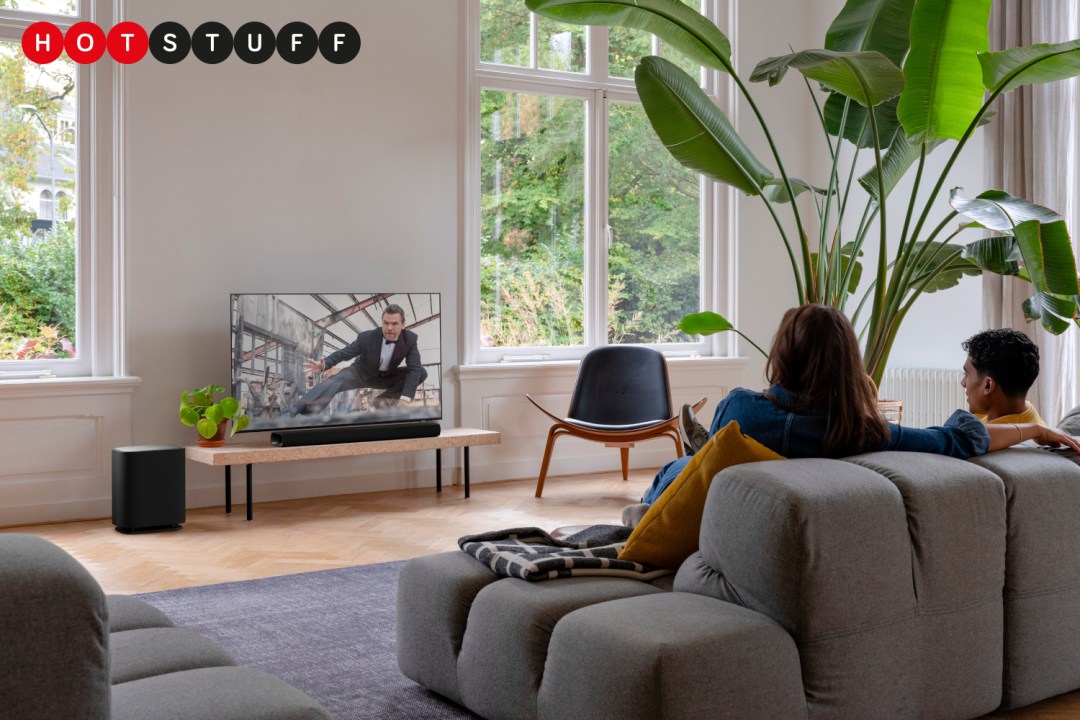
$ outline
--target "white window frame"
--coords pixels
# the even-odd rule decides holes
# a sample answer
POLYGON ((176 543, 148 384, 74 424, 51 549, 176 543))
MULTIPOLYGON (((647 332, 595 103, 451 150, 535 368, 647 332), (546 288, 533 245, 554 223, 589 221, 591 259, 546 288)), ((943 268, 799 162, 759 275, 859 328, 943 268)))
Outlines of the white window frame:
MULTIPOLYGON (((122 195, 121 101, 123 92, 123 68, 107 58, 94 63, 76 66, 78 139, 77 146, 75 204, 77 209, 76 296, 77 358, 61 360, 0 361, 0 385, 50 377, 116 378, 124 375, 122 345, 122 232, 119 199, 122 195)), ((77 14, 60 15, 29 10, 0 9, 0 39, 18 44, 25 29, 37 20, 51 22, 63 32, 79 21, 92 21, 108 33, 116 18, 123 18, 123 0, 76 0, 77 14)))
MULTIPOLYGON (((595 68, 606 67, 607 27, 588 27, 587 64, 585 74, 490 64, 480 61, 480 0, 464 0, 467 7, 464 71, 467 98, 463 112, 466 137, 463 146, 464 194, 463 356, 466 366, 505 362, 535 362, 577 360, 590 349, 608 344, 606 310, 608 243, 596 239, 610 237, 607 222, 607 114, 609 102, 640 103, 632 79, 601 77, 595 68), (480 228, 481 169, 480 164, 480 100, 483 90, 540 93, 587 99, 585 191, 585 345, 564 347, 485 348, 480 346, 480 228)), ((704 309, 716 311, 736 323, 737 289, 736 197, 730 188, 703 178, 701 186, 701 220, 700 295, 704 309)), ((738 353, 734 333, 722 333, 693 342, 650 345, 670 357, 734 356, 738 353)), ((703 88, 734 121, 735 87, 717 71, 706 70, 703 88)), ((735 27, 735 0, 704 0, 705 14, 722 28, 735 27)))

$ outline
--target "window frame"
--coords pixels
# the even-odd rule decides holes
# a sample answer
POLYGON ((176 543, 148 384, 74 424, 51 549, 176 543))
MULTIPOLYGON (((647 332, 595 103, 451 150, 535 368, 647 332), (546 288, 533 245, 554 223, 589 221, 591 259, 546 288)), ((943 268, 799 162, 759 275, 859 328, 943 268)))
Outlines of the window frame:
MULTIPOLYGON (((576 360, 593 348, 609 344, 606 307, 608 276, 608 148, 607 127, 608 107, 612 102, 640 104, 632 78, 607 77, 607 27, 587 27, 586 72, 579 73, 491 64, 480 60, 480 0, 464 0, 467 8, 465 52, 465 106, 463 114, 466 137, 463 146, 464 249, 462 341, 465 366, 507 362, 535 362, 576 360), (481 187, 480 120, 481 93, 486 90, 556 95, 586 99, 585 235, 584 342, 583 346, 490 348, 480 346, 481 187)), ((699 264, 701 309, 714 310, 735 321, 737 289, 736 200, 732 189, 701 177, 700 251, 699 264)), ((738 350, 732 333, 720 333, 694 342, 649 344, 669 357, 735 356, 738 350)), ((704 70, 703 90, 736 122, 733 112, 735 88, 717 70, 704 70)), ((734 27, 734 0, 703 0, 704 14, 722 27, 734 27)), ((653 38, 652 53, 658 50, 657 38, 653 38)), ((535 15, 529 24, 535 34, 535 15)), ((530 54, 535 65, 537 53, 534 49, 530 54)))
MULTIPOLYGON (((20 360, 0 361, 0 384, 41 378, 118 377, 123 376, 122 329, 122 232, 119 200, 122 196, 122 154, 120 108, 123 95, 123 68, 106 58, 94 63, 76 66, 76 166, 74 204, 76 208, 76 336, 77 358, 61 360, 20 360)), ((64 32, 77 22, 91 21, 106 31, 113 26, 113 18, 122 16, 122 0, 76 0, 76 14, 65 15, 26 10, 0 9, 0 40, 19 44, 24 30, 35 22, 50 21, 64 32)))

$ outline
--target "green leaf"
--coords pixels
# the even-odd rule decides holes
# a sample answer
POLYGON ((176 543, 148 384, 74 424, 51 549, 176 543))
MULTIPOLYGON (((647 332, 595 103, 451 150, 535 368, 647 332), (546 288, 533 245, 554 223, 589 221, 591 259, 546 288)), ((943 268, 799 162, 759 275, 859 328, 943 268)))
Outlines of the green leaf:
POLYGON ((702 312, 687 315, 679 321, 678 328, 689 335, 700 335, 704 336, 735 329, 733 324, 719 314, 711 312, 702 312))
MULTIPOLYGON (((763 189, 762 194, 769 200, 774 202, 785 203, 790 202, 791 198, 789 194, 782 178, 775 178, 767 183, 763 189)), ((827 190, 811 185, 805 181, 797 178, 789 178, 793 190, 796 197, 806 192, 811 191, 823 196, 827 194, 827 190)))
POLYGON ((189 407, 181 407, 179 413, 179 420, 185 425, 195 427, 200 418, 199 414, 193 409, 189 407))
POLYGON ((216 404, 208 407, 205 412, 204 417, 216 425, 226 418, 221 406, 222 405, 216 404))
MULTIPOLYGON (((855 261, 855 265, 852 271, 850 282, 846 290, 847 294, 855 294, 862 276, 863 267, 860 262, 855 261)), ((843 277, 847 270, 852 260, 849 253, 850 249, 846 254, 842 247, 840 257, 840 276, 843 277)), ((818 253, 810 253, 811 265, 815 274, 817 273, 818 253)))
POLYGON ((1080 300, 1077 296, 1058 296, 1048 293, 1038 292, 1023 303, 1022 308, 1026 318, 1030 320, 1039 320, 1047 331, 1058 336, 1070 327, 1069 321, 1077 319, 1077 305, 1080 300))
MULTIPOLYGON (((866 109, 857 103, 850 102, 847 117, 843 125, 843 138, 861 148, 873 147, 873 136, 866 109)), ((878 126, 879 139, 883 147, 888 147, 893 141, 901 125, 896 115, 898 98, 892 98, 877 105, 873 110, 878 126)), ((839 93, 830 93, 823 107, 823 115, 827 133, 835 137, 839 133, 845 105, 847 99, 839 93)))
POLYGON ((905 84, 898 107, 898 116, 907 134, 920 141, 962 138, 983 103, 982 73, 977 53, 988 51, 988 21, 992 0, 918 0, 913 11, 910 29, 911 48, 904 66, 905 84))
POLYGON ((525 0, 529 10, 561 22, 583 25, 620 26, 642 30, 655 35, 696 62, 711 67, 732 72, 730 41, 714 24, 695 10, 677 0, 525 0))
MULTIPOLYGON (((928 283, 922 292, 931 293, 957 286, 962 277, 980 275, 982 271, 976 263, 964 256, 964 246, 932 241, 929 248, 921 258, 912 275, 910 286, 914 287, 929 279, 928 283)), ((912 257, 917 257, 925 243, 917 242, 912 250, 912 257)))
POLYGON ((705 94, 695 80, 671 62, 658 57, 650 56, 642 59, 635 73, 636 86, 643 106, 654 130, 675 159, 685 166, 700 172, 720 182, 731 185, 753 196, 773 178, 773 174, 760 163, 739 136, 725 115, 705 94))
POLYGON ((243 430, 250 424, 250 417, 245 414, 234 420, 231 430, 230 436, 235 435, 235 433, 243 430))
POLYGON ((229 418, 234 417, 240 410, 239 402, 234 397, 226 397, 220 401, 219 406, 220 407, 224 417, 229 418))
POLYGON ((1032 284, 1037 291, 1069 296, 1080 294, 1072 245, 1064 220, 1041 224, 1033 219, 1016 225, 1015 236, 1024 264, 1030 275, 1032 284))
POLYGON ((197 425, 197 430, 201 436, 207 439, 212 439, 217 432, 219 423, 211 421, 209 418, 203 417, 205 418, 200 419, 197 425))
POLYGON ((827 31, 825 43, 826 49, 843 52, 866 50, 879 51, 897 65, 901 64, 909 46, 909 31, 914 0, 848 0, 827 31))
POLYGON ((826 50, 808 50, 767 59, 758 64, 750 78, 754 83, 768 79, 771 86, 777 84, 791 67, 800 71, 804 76, 819 82, 827 89, 841 94, 866 107, 872 107, 899 94, 904 86, 903 72, 881 53, 873 51, 847 52, 843 53, 826 50))
POLYGON ((1021 255, 1015 238, 1008 236, 995 236, 973 242, 965 246, 963 255, 985 270, 997 274, 1014 276, 1019 274, 1021 255))
POLYGON ((197 390, 191 397, 191 405, 198 407, 205 407, 212 404, 212 396, 203 390, 197 390))
POLYGON ((957 212, 964 215, 990 230, 1013 235, 1016 226, 1029 220, 1036 220, 1042 223, 1049 223, 1062 219, 1057 213, 1047 208, 1013 196, 1001 190, 987 190, 971 200, 962 198, 957 187, 950 192, 950 203, 957 212))
POLYGON ((989 52, 979 53, 978 58, 981 65, 983 84, 987 90, 1006 92, 1024 85, 1052 82, 1080 75, 1080 39, 1056 44, 1039 44, 1008 49, 1000 52, 989 52))

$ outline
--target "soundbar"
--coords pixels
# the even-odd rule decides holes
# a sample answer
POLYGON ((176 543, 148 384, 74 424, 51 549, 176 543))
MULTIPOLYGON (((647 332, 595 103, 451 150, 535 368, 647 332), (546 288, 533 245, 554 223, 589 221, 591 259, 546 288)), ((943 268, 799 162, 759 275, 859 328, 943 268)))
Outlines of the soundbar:
POLYGON ((301 428, 275 432, 271 432, 270 437, 271 445, 279 447, 290 447, 312 445, 361 442, 430 437, 438 436, 442 430, 437 422, 411 422, 403 423, 345 426, 314 428, 301 428))

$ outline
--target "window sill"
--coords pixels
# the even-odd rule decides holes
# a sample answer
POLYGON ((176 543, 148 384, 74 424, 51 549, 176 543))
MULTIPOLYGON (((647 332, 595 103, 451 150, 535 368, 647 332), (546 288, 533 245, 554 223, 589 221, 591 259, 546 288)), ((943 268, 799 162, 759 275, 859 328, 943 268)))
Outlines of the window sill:
MULTIPOLYGON (((576 377, 580 360, 549 360, 550 361, 481 363, 457 366, 454 370, 460 380, 467 381, 520 378, 542 376, 561 376, 576 377)), ((667 359, 670 374, 677 374, 681 371, 692 371, 701 370, 741 372, 749 365, 750 359, 746 357, 676 357, 667 359)))
POLYGON ((113 377, 64 377, 0 379, 0 399, 10 399, 30 397, 111 395, 125 393, 132 393, 137 385, 141 383, 141 378, 133 376, 113 377))

